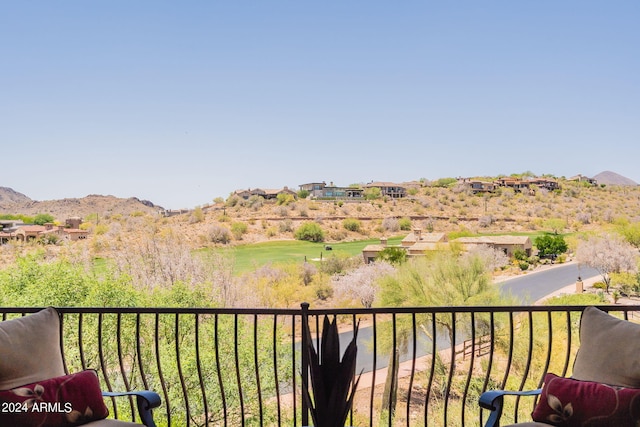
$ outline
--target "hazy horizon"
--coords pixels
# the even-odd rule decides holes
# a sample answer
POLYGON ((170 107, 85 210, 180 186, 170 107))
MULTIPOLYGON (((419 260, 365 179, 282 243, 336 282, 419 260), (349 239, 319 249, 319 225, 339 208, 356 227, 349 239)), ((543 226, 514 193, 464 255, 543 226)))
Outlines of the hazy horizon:
POLYGON ((524 2, 390 3, 374 1, 363 4, 332 1, 314 4, 284 1, 250 4, 209 2, 115 1, 87 2, 64 0, 7 3, 0 18, 1 56, 0 138, 4 147, 0 183, 35 200, 77 198, 92 194, 137 197, 171 209, 200 206, 240 188, 281 188, 319 180, 344 185, 375 180, 398 182, 454 176, 491 176, 529 171, 568 177, 579 174, 591 176, 608 169, 640 183, 637 159, 640 155, 640 57, 636 52, 640 41, 640 2, 524 2))

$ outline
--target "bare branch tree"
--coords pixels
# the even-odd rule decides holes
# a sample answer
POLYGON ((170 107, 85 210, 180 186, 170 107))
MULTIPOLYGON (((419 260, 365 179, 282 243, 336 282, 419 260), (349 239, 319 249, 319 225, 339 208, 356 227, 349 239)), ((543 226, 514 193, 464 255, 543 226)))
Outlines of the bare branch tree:
POLYGON ((391 264, 384 262, 374 262, 376 263, 366 264, 361 266, 344 275, 334 275, 332 279, 332 285, 337 295, 346 297, 356 299, 366 308, 371 308, 379 289, 377 281, 380 277, 392 274, 396 270, 391 264))
POLYGON ((576 258, 579 262, 598 270, 602 277, 606 288, 608 294, 611 281, 610 274, 621 272, 635 272, 637 269, 637 253, 632 246, 617 235, 607 234, 608 235, 595 236, 590 238, 579 245, 576 252, 576 258))

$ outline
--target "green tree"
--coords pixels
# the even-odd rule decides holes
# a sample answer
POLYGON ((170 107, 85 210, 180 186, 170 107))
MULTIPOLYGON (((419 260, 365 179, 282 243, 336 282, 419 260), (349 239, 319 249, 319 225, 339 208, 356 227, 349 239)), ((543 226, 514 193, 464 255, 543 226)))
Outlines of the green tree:
POLYGON ((386 247, 376 256, 376 261, 382 261, 387 262, 393 265, 398 265, 404 263, 407 259, 407 253, 405 249, 397 247, 386 247))
POLYGON ((365 200, 374 200, 379 199, 382 197, 382 193, 380 188, 376 187, 369 187, 365 189, 363 193, 365 200))
POLYGON ((556 257, 556 256, 566 252, 568 248, 568 246, 563 236, 557 234, 553 235, 549 234, 544 235, 539 237, 535 239, 535 245, 538 249, 540 257, 556 257))
MULTIPOLYGON (((379 282, 381 289, 379 300, 382 306, 398 307, 488 305, 498 305, 504 302, 497 289, 493 284, 483 257, 472 254, 458 255, 453 250, 438 252, 429 256, 413 259, 398 267, 396 274, 382 277, 379 282)), ((453 343, 454 330, 466 329, 471 326, 470 318, 454 317, 434 314, 435 318, 425 315, 416 317, 416 325, 429 335, 432 319, 441 330, 446 332, 453 343)), ((396 366, 400 347, 406 349, 412 329, 411 318, 397 318, 396 347, 392 346, 388 338, 383 345, 390 351, 390 360, 396 359, 396 366)), ((387 377, 389 382, 384 389, 391 394, 385 395, 384 399, 396 399, 391 383, 397 383, 396 373, 387 377)), ((477 330, 485 329, 489 320, 481 316, 476 316, 475 321, 477 330)), ((387 407, 395 407, 393 403, 387 407)))
POLYGON ((620 232, 627 242, 637 248, 640 248, 640 222, 635 222, 633 223, 629 223, 624 225, 620 227, 620 232))
POLYGON ((544 227, 551 230, 556 234, 562 232, 567 225, 567 223, 564 219, 558 218, 551 218, 544 221, 544 227))
POLYGON ((324 241, 324 232, 319 224, 315 222, 306 222, 299 226, 294 233, 294 237, 299 240, 302 240, 314 242, 320 242, 324 241))
POLYGON ((43 225, 47 223, 53 223, 55 219, 52 215, 48 214, 38 214, 33 218, 33 223, 39 225, 43 225))
POLYGON ((306 199, 310 194, 310 192, 309 191, 305 189, 300 189, 302 190, 298 191, 297 195, 299 199, 306 199))

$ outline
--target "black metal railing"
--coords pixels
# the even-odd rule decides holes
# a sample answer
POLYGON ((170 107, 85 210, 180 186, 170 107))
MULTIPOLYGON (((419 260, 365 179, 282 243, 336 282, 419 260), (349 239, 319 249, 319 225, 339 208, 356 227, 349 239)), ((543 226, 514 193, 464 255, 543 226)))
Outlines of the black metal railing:
MULTIPOLYGON (((354 326, 359 322, 357 372, 362 374, 349 424, 356 426, 479 426, 486 415, 480 411, 476 400, 483 391, 494 388, 520 390, 540 387, 546 372, 569 376, 579 343, 578 330, 581 306, 453 307, 437 307, 315 310, 304 305, 299 309, 102 308, 60 308, 63 352, 66 370, 70 372, 91 368, 98 370, 104 390, 153 389, 161 395, 164 404, 153 413, 159 426, 307 426, 310 421, 300 393, 307 364, 302 351, 302 321, 308 321, 312 332, 319 330, 324 315, 339 317, 344 345, 351 339, 354 326)), ((527 420, 535 401, 514 398, 505 409, 504 422, 527 420)), ((117 418, 135 420, 135 402, 111 401, 111 415, 117 418)), ((640 306, 602 306, 601 308, 632 321, 640 316, 640 306)), ((37 308, 0 308, 3 320, 37 311, 37 308)))

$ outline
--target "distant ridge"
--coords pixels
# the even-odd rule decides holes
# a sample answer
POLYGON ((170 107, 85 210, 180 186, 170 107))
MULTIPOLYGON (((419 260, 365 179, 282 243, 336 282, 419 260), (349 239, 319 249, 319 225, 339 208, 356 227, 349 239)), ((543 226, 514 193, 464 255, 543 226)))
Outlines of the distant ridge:
POLYGON ((67 198, 59 200, 35 201, 25 195, 7 187, 0 187, 0 214, 19 214, 31 216, 41 213, 47 213, 53 215, 58 221, 63 221, 67 218, 74 216, 84 217, 91 214, 102 216, 113 214, 129 215, 135 212, 155 213, 165 209, 146 200, 141 200, 135 197, 125 198, 92 194, 82 198, 67 198))
POLYGON ((598 184, 612 185, 625 186, 636 186, 639 184, 634 181, 630 179, 611 171, 604 171, 592 177, 597 180, 598 184))
POLYGON ((33 202, 30 198, 23 194, 16 191, 11 188, 5 187, 0 187, 0 204, 13 203, 24 203, 33 202))

